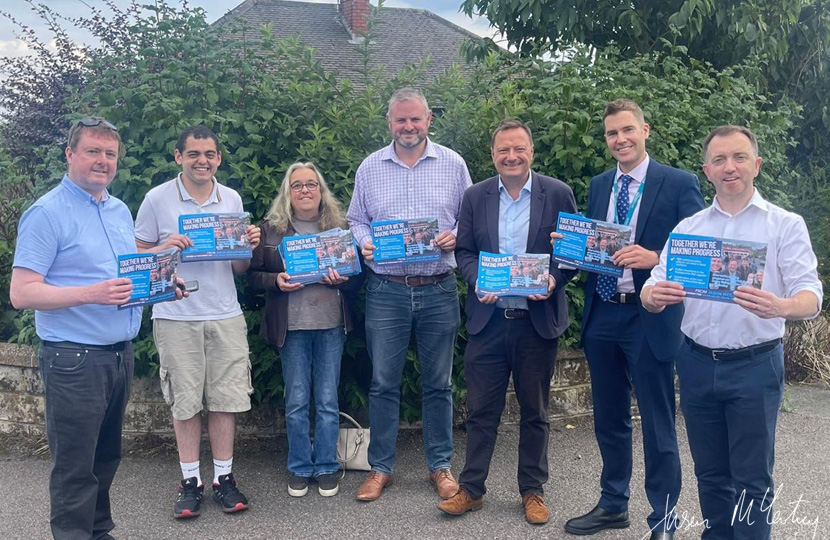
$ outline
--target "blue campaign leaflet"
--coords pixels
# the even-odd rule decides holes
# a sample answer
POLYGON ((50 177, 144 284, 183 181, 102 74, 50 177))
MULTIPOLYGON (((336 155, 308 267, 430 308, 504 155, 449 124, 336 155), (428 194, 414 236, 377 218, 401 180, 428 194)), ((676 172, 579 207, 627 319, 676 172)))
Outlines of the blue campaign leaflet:
POLYGON ((680 283, 684 286, 687 297, 726 302, 733 302, 734 290, 740 286, 751 286, 762 289, 767 249, 767 244, 742 240, 679 234, 671 234, 669 238, 669 250, 667 256, 667 280, 680 283))
POLYGON ((371 223, 372 242, 376 249, 374 253, 374 261, 378 264, 408 263, 417 262, 438 261, 441 257, 441 250, 434 241, 439 234, 437 218, 423 218, 420 219, 379 221, 371 223))
POLYGON ((118 257, 118 276, 129 278, 133 285, 133 291, 129 300, 117 309, 121 309, 175 300, 176 296, 176 283, 177 275, 176 271, 179 258, 177 248, 170 248, 165 250, 153 253, 141 253, 122 255, 118 257))
POLYGON ((185 249, 181 254, 181 262, 229 260, 243 260, 252 258, 252 248, 245 232, 250 223, 250 217, 248 213, 225 213, 221 214, 196 214, 179 216, 179 233, 188 236, 193 243, 193 247, 185 249))
POLYGON ((337 228, 314 235, 302 235, 285 237, 280 246, 280 253, 286 266, 286 272, 291 278, 291 283, 318 283, 322 281, 322 276, 328 274, 328 269, 332 268, 342 276, 351 276, 361 273, 360 263, 357 255, 357 249, 350 231, 337 228))
POLYGON ((553 248, 553 257, 554 261, 583 270, 617 277, 621 277, 623 273, 623 268, 613 263, 613 254, 632 243, 632 227, 610 222, 590 219, 579 215, 560 212, 557 223, 557 231, 563 234, 563 238, 556 241, 553 248))
POLYGON ((480 252, 479 257, 477 282, 479 297, 489 293, 498 296, 518 296, 525 297, 537 294, 547 294, 550 259, 550 254, 496 254, 485 252, 480 252))

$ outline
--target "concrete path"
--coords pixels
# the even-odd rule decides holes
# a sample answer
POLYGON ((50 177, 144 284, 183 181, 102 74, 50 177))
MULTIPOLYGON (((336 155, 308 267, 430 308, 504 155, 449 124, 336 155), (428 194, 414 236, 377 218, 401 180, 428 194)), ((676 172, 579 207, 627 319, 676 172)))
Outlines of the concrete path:
MULTIPOLYGON (((569 425, 563 422, 553 423, 549 449, 551 475, 545 496, 553 515, 546 527, 531 526, 524 521, 516 484, 518 429, 510 426, 502 428, 493 462, 483 510, 457 518, 442 515, 435 507, 439 499, 429 483, 423 460, 423 445, 419 432, 401 432, 395 482, 376 503, 359 503, 352 497, 364 473, 347 473, 338 496, 324 499, 313 488, 305 498, 295 499, 286 495, 285 442, 247 443, 236 452, 234 469, 241 488, 251 500, 251 510, 238 515, 224 515, 208 497, 205 501, 201 518, 183 523, 171 517, 179 473, 176 455, 170 447, 163 447, 153 456, 127 456, 121 465, 112 492, 117 527, 113 533, 118 540, 203 539, 325 539, 342 540, 390 539, 576 539, 561 529, 567 519, 591 509, 597 500, 600 461, 589 418, 569 425)), ((808 386, 790 386, 778 430, 776 471, 778 523, 773 527, 773 539, 830 539, 830 391, 808 386)), ((2 539, 49 539, 47 486, 48 458, 5 455, 0 456, 0 475, 4 480, 4 504, 0 505, 2 539)), ((647 505, 644 494, 641 437, 638 424, 635 435, 635 461, 630 508, 632 527, 626 530, 600 533, 592 537, 599 540, 648 538, 647 505)), ((684 487, 677 510, 688 519, 674 538, 682 540, 699 538, 702 530, 694 477, 682 417, 677 422, 684 469, 684 487)), ((463 466, 466 438, 464 432, 456 432, 453 466, 457 474, 463 466)), ((212 466, 203 467, 203 474, 212 474, 212 466)))

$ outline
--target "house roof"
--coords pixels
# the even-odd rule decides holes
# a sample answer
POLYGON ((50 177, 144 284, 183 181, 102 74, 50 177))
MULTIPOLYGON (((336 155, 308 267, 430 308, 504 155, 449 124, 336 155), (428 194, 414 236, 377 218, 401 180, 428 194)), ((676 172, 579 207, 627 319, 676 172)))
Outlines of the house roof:
MULTIPOLYGON (((342 20, 336 3, 326 4, 284 0, 247 0, 216 21, 217 26, 240 18, 256 29, 271 22, 274 36, 278 39, 297 37, 300 43, 316 49, 316 57, 327 71, 336 72, 338 76, 356 81, 363 61, 360 44, 356 43, 342 20)), ((460 51, 461 44, 468 39, 478 37, 468 31, 426 10, 420 9, 383 7, 372 31, 370 67, 382 66, 390 78, 405 66, 430 57, 432 62, 425 69, 425 79, 430 81, 447 70, 454 63, 459 64, 464 72, 469 70, 460 51)))

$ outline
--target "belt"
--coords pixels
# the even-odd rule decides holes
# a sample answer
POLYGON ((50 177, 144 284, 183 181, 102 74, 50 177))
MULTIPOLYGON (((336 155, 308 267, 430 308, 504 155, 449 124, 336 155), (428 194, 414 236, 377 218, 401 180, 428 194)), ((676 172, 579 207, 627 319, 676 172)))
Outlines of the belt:
POLYGON ((435 284, 442 281, 454 273, 451 271, 440 274, 431 276, 403 276, 391 275, 377 274, 380 279, 385 279, 395 283, 402 284, 411 287, 415 287, 435 284))
POLYGON ((635 291, 630 293, 615 293, 612 297, 608 299, 608 302, 622 304, 637 304, 639 300, 639 296, 635 291))
POLYGON ((77 343, 68 341, 60 341, 56 342, 52 341, 43 341, 42 344, 44 346, 61 349, 80 350, 105 351, 118 352, 124 351, 129 341, 123 341, 107 345, 98 345, 77 343))
POLYGON ((524 319, 530 317, 529 310, 524 309, 520 309, 508 308, 509 309, 496 308, 501 310, 502 314, 505 319, 524 319))
POLYGON ((689 345, 692 350, 702 353, 717 361, 724 361, 745 359, 772 351, 776 347, 783 342, 781 338, 742 348, 736 349, 712 349, 698 344, 686 336, 684 341, 689 345))

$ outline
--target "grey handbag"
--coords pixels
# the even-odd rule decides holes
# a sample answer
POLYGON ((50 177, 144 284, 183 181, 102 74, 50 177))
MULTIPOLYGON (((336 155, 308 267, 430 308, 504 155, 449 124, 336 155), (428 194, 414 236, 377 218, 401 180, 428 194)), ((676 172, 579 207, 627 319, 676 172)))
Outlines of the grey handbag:
POLYGON ((338 462, 340 462, 344 471, 348 470, 369 471, 371 468, 368 462, 368 448, 370 440, 370 429, 362 427, 359 423, 346 413, 340 412, 339 415, 353 425, 346 427, 340 427, 336 449, 338 462))

